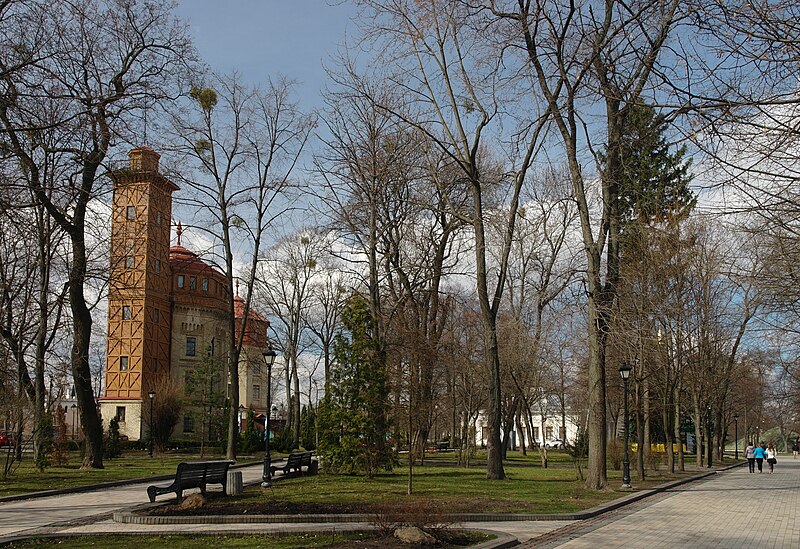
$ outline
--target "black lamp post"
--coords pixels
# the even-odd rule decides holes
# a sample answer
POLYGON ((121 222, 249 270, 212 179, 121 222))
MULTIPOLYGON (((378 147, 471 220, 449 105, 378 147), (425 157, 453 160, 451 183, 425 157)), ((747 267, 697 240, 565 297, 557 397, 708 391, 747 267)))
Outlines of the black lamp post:
POLYGON ((619 369, 620 375, 624 383, 624 444, 623 479, 622 488, 631 488, 630 465, 628 443, 628 427, 629 423, 628 410, 628 382, 632 369, 626 362, 619 369))
POLYGON ((271 486, 271 474, 270 467, 271 463, 270 448, 270 418, 271 396, 271 369, 277 355, 277 353, 270 347, 267 351, 263 352, 264 359, 267 367, 266 394, 265 440, 265 450, 261 486, 266 488, 271 486))
POLYGON ((712 409, 710 405, 707 408, 707 439, 706 443, 707 455, 707 468, 712 468, 712 448, 713 444, 712 429, 712 409))
POLYGON ((739 417, 738 414, 734 414, 733 419, 734 417, 735 429, 735 460, 739 461, 738 460, 738 421, 739 417))
POLYGON ((75 435, 76 411, 77 406, 73 403, 70 407, 71 409, 71 413, 72 433, 72 437, 73 441, 75 439, 75 435))
POLYGON ((152 430, 153 424, 153 407, 154 397, 156 396, 156 392, 152 389, 148 392, 148 396, 150 401, 149 426, 149 443, 148 454, 151 459, 153 456, 153 434, 152 430))

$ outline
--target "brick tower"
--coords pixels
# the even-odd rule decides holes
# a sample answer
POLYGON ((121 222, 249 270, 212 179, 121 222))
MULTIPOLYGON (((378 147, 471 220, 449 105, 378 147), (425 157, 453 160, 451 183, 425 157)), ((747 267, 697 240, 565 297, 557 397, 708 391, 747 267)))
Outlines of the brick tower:
POLYGON ((144 434, 143 425, 143 403, 151 389, 157 390, 157 378, 169 375, 170 361, 171 323, 170 294, 171 276, 169 252, 172 194, 178 187, 159 173, 159 154, 145 146, 129 151, 129 167, 111 173, 114 185, 112 212, 111 257, 109 282, 108 321, 105 392, 100 404, 104 422, 117 417, 121 433, 138 440, 144 434))

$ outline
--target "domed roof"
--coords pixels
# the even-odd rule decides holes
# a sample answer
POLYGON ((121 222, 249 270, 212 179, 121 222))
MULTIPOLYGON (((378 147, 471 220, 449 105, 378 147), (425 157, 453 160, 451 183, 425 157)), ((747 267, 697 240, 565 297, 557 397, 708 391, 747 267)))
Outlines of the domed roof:
POLYGON ((170 246, 170 263, 174 269, 186 272, 198 272, 214 270, 212 266, 201 260, 197 254, 180 245, 170 246))

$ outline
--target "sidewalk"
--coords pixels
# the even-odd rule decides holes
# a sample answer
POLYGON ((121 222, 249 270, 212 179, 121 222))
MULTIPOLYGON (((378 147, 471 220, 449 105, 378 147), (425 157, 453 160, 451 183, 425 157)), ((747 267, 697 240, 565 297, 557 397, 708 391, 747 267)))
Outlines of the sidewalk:
POLYGON ((800 459, 794 460, 791 456, 779 455, 774 474, 768 474, 766 463, 764 473, 749 474, 747 467, 739 467, 711 476, 704 480, 673 488, 663 493, 593 519, 570 525, 550 532, 544 538, 532 540, 520 546, 526 548, 563 548, 567 549, 610 548, 673 548, 677 547, 742 549, 749 548, 783 548, 800 547, 800 459))

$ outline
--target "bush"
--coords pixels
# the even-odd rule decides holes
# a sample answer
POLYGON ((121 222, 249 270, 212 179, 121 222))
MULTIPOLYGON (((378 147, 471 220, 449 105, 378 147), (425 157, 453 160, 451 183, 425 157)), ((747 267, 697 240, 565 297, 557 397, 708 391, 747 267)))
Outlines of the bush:
POLYGON ((275 433, 270 443, 271 450, 283 453, 290 453, 293 449, 293 439, 292 434, 289 429, 285 429, 282 433, 275 433))
POLYGON ((244 432, 240 433, 239 450, 242 453, 249 454, 259 450, 263 447, 263 435, 255 426, 255 418, 253 409, 249 407, 246 419, 244 432))
POLYGON ((105 440, 104 449, 105 457, 111 459, 122 455, 122 448, 119 431, 119 424, 117 418, 115 417, 109 421, 109 430, 105 440))

